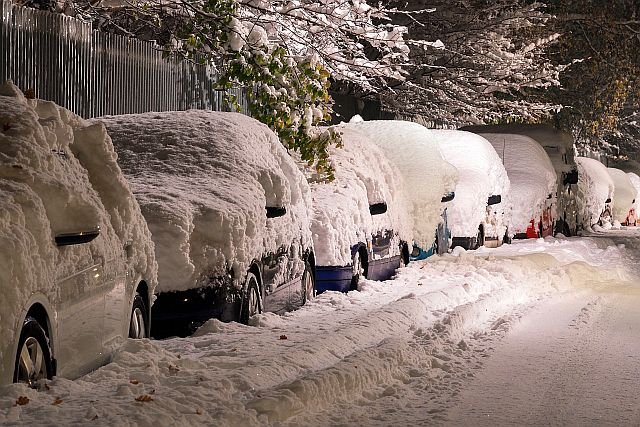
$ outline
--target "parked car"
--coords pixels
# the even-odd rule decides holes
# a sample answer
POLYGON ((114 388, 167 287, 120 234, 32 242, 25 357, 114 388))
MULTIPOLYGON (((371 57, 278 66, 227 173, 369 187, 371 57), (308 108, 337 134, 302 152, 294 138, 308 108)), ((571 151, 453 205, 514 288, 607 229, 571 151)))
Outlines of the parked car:
POLYGON ((152 316, 152 336, 187 335, 206 320, 216 317, 224 321, 237 320, 247 324, 251 317, 263 311, 281 313, 299 306, 315 296, 315 260, 310 229, 310 192, 305 177, 272 131, 256 120, 241 114, 190 110, 191 111, 135 114, 101 118, 112 138, 122 166, 151 230, 159 265, 157 295, 152 316))
POLYGON ((633 217, 633 221, 635 224, 635 212, 634 208, 635 202, 638 192, 626 172, 616 168, 606 168, 614 184, 614 191, 612 199, 613 205, 612 213, 614 224, 623 224, 627 225, 631 215, 633 217))
POLYGON ((444 159, 438 145, 431 137, 430 130, 419 124, 397 120, 384 120, 364 121, 358 115, 346 126, 355 129, 367 136, 384 154, 400 173, 403 179, 409 198, 407 210, 413 224, 413 245, 410 255, 410 261, 423 259, 435 253, 442 254, 447 252, 450 244, 450 234, 447 224, 447 208, 455 196, 455 190, 458 174, 456 169, 444 159))
POLYGON ((615 187, 606 167, 599 160, 583 157, 576 157, 579 177, 578 184, 578 200, 581 210, 578 215, 581 220, 580 227, 588 229, 597 225, 600 226, 610 227, 612 220, 612 202, 615 187))
POLYGON ((483 137, 470 132, 451 130, 430 130, 431 136, 439 145, 445 159, 457 168, 459 176, 455 191, 456 196, 448 210, 448 220, 452 235, 452 247, 460 246, 466 249, 475 249, 481 246, 498 246, 508 239, 509 233, 508 228, 510 211, 506 209, 507 203, 503 203, 503 198, 508 196, 510 184, 505 168, 492 145, 483 137))
POLYGON ((578 231, 582 222, 577 213, 582 210, 577 201, 579 197, 577 193, 578 171, 575 159, 575 150, 573 138, 568 132, 558 130, 551 126, 543 124, 515 124, 467 126, 460 129, 480 134, 489 133, 501 133, 525 135, 533 139, 541 145, 547 153, 556 171, 557 179, 556 195, 557 199, 555 226, 554 233, 561 233, 566 236, 575 235, 578 231))
MULTIPOLYGON (((638 222, 638 216, 639 208, 638 203, 639 199, 637 194, 627 217, 623 224, 627 226, 636 226, 638 222)), ((640 193, 640 177, 636 174, 632 172, 628 172, 627 174, 629 178, 637 193, 640 193)))
POLYGON ((511 218, 508 233, 517 239, 545 237, 552 235, 555 215, 556 198, 555 194, 557 178, 555 170, 545 150, 533 139, 524 135, 484 133, 480 135, 491 143, 502 161, 511 184, 508 199, 509 203, 507 209, 511 209, 511 218))
POLYGON ((311 226, 317 263, 316 270, 316 287, 319 293, 328 290, 345 292, 357 289, 359 279, 363 277, 373 280, 387 280, 395 273, 397 268, 409 262, 409 244, 412 240, 412 223, 407 211, 403 182, 397 169, 389 163, 378 147, 360 132, 348 127, 336 127, 327 131, 340 133, 343 143, 342 148, 330 148, 330 159, 335 171, 335 179, 331 182, 311 182, 313 213, 311 226))
POLYGON ((116 157, 103 126, 89 123, 51 102, 28 99, 9 81, 0 87, 0 287, 0 385, 19 381, 33 387, 44 386, 41 380, 55 376, 75 378, 97 368, 109 359, 126 338, 148 337, 151 299, 156 283, 156 266, 150 234, 136 202, 116 162, 116 157))

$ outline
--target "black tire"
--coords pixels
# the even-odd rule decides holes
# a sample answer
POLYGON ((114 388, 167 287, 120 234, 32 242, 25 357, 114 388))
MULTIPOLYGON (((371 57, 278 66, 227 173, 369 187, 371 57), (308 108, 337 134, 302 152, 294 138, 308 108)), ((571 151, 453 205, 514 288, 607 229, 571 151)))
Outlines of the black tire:
POLYGON ((316 289, 314 277, 312 268, 309 262, 305 260, 305 269, 303 273, 301 281, 302 293, 302 303, 303 305, 316 297, 316 289))
POLYGON ((148 338, 148 312, 142 296, 137 293, 133 301, 130 319, 129 338, 137 339, 148 338))
POLYGON ((15 383, 24 383, 33 388, 37 388, 40 381, 44 379, 51 379, 53 375, 53 366, 49 342, 45 332, 41 325, 33 317, 27 317, 21 331, 15 363, 13 381, 15 383))
POLYGON ((409 251, 408 247, 406 243, 403 243, 401 247, 400 255, 401 253, 399 267, 401 268, 409 264, 410 259, 409 258, 409 251))
POLYGON ((507 229, 503 238, 503 243, 506 244, 510 244, 512 243, 512 239, 509 235, 509 230, 507 229))
POLYGON ((241 307, 240 318, 240 322, 244 324, 248 324, 250 318, 253 316, 262 312, 262 302, 260 296, 260 290, 257 278, 252 272, 248 272, 246 280, 246 286, 244 296, 241 307))

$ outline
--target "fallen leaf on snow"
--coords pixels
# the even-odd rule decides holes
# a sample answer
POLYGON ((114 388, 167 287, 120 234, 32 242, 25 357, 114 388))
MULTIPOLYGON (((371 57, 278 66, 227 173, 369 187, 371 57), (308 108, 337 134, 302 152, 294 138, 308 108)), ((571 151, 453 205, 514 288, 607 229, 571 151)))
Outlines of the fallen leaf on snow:
POLYGON ((139 383, 139 381, 134 379, 129 381, 131 382, 130 383, 134 385, 140 384, 139 383))
POLYGON ((282 340, 286 340, 289 338, 285 335, 280 335, 279 339, 282 340))
POLYGON ((52 405, 58 405, 64 402, 63 401, 63 400, 59 398, 56 398, 52 403, 52 405))
POLYGON ((140 402, 149 402, 155 400, 150 395, 146 394, 145 395, 141 395, 135 398, 135 401, 140 402))
POLYGON ((30 400, 27 396, 19 396, 17 400, 16 401, 16 406, 18 405, 22 406, 27 404, 31 401, 30 400))

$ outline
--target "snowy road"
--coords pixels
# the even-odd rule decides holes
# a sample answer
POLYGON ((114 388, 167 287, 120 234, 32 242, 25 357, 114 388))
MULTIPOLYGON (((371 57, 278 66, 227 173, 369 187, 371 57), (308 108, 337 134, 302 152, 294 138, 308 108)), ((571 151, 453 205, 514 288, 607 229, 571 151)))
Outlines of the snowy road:
POLYGON ((384 283, 365 281, 360 292, 326 293, 301 309, 281 317, 268 314, 256 316, 253 327, 209 321, 194 337, 161 341, 129 341, 110 364, 78 380, 54 379, 42 393, 17 384, 0 388, 0 424, 161 425, 359 425, 638 424, 640 410, 635 398, 640 387, 638 323, 640 319, 640 276, 637 270, 640 230, 622 230, 602 237, 536 240, 471 252, 462 251, 402 268, 396 279, 384 283), (15 404, 21 396, 29 397, 26 405, 15 404))

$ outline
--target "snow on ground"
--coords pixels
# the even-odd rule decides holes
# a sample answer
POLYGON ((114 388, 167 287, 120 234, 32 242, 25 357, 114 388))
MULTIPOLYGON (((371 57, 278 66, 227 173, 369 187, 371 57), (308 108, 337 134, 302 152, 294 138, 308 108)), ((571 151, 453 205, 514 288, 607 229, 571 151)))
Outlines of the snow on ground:
POLYGON ((360 242, 366 243, 373 235, 385 230, 394 230, 404 242, 412 242, 413 221, 410 216, 402 178, 397 168, 387 161, 383 153, 363 134, 353 129, 341 128, 343 147, 330 149, 330 158, 335 170, 335 180, 329 183, 321 182, 311 184, 313 211, 311 226, 317 266, 345 266, 352 263, 351 247, 360 242), (387 203, 387 213, 371 216, 369 206, 377 203, 387 203))
POLYGON ((606 168, 614 184, 614 193, 612 198, 613 204, 613 208, 612 212, 614 221, 621 223, 625 221, 629 213, 629 210, 633 207, 638 191, 632 182, 628 174, 621 170, 616 168, 606 168))
MULTIPOLYGON (((159 266, 157 287, 160 292, 192 289, 200 281, 212 276, 225 274, 231 266, 237 278, 244 278, 252 259, 259 259, 266 253, 276 253, 280 247, 308 248, 312 245, 309 226, 310 192, 305 178, 273 132, 255 119, 236 113, 191 110, 178 112, 147 113, 105 117, 95 120, 105 124, 118 153, 118 160, 129 181, 151 230, 159 266), (286 214, 280 217, 267 219, 265 207, 286 207, 286 214)), ((301 261, 297 267, 301 271, 305 268, 301 261)))
POLYGON ((584 157, 576 157, 578 168, 579 177, 578 181, 579 197, 580 199, 578 205, 580 208, 579 216, 582 221, 582 225, 587 228, 591 227, 597 223, 606 207, 608 199, 613 199, 615 186, 605 166, 597 160, 584 157))
MULTIPOLYGON (((553 297, 584 292, 590 287, 618 286, 631 277, 626 267, 631 260, 629 250, 606 237, 584 238, 551 238, 523 241, 497 248, 468 251, 458 248, 451 254, 413 263, 399 271, 397 277, 385 282, 363 281, 362 290, 346 294, 326 292, 299 310, 280 316, 272 314, 257 315, 255 327, 209 320, 193 337, 160 341, 129 341, 108 365, 74 382, 60 378, 50 381, 47 391, 37 392, 18 384, 0 388, 0 424, 6 424, 177 425, 380 425, 441 422, 459 394, 479 371, 494 347, 529 309, 553 297)), ((624 241, 639 247, 639 235, 635 230, 624 241)), ((619 236, 628 230, 617 230, 619 236)))
POLYGON ((555 193, 557 182, 556 172, 546 152, 536 141, 527 136, 512 134, 488 134, 479 134, 489 141, 502 160, 510 182, 510 189, 505 201, 511 210, 511 218, 509 226, 510 234, 525 233, 531 220, 540 218, 547 202, 548 195, 552 194, 554 209, 556 204, 555 193))
POLYGON ((370 138, 399 170, 403 178, 405 187, 409 197, 410 214, 413 220, 414 230, 413 236, 416 244, 423 248, 430 248, 433 244, 437 227, 442 220, 441 215, 445 207, 441 202, 442 197, 449 192, 455 191, 458 174, 455 168, 449 163, 444 160, 441 152, 436 142, 431 136, 431 131, 423 126, 416 123, 402 121, 388 120, 360 121, 359 116, 355 116, 350 124, 345 124, 341 127, 356 129, 370 138))
POLYGON ((475 237, 478 232, 479 225, 484 223, 485 231, 485 236, 502 238, 508 225, 510 213, 505 209, 509 195, 510 183, 506 170, 500 158, 491 144, 481 136, 470 132, 449 130, 430 130, 433 140, 437 141, 445 159, 458 169, 459 177, 456 187, 456 196, 448 210, 448 224, 453 237, 475 237), (503 201, 491 207, 492 218, 487 218, 487 199, 493 195, 500 195, 503 201))

